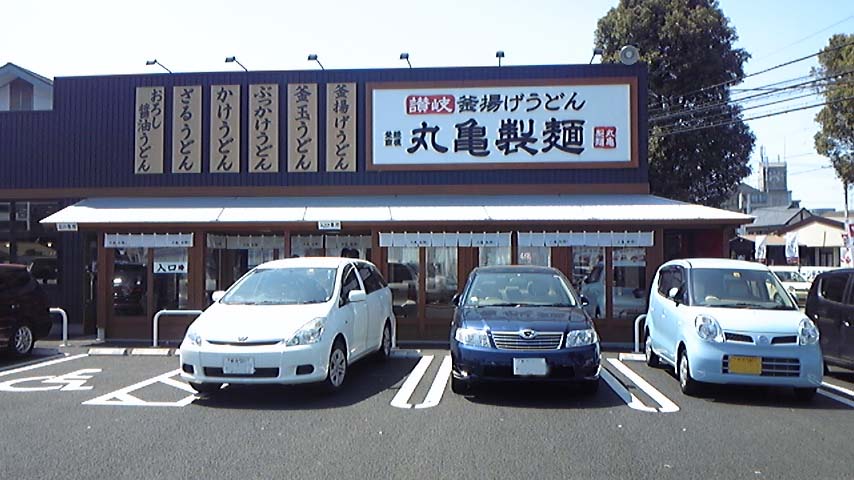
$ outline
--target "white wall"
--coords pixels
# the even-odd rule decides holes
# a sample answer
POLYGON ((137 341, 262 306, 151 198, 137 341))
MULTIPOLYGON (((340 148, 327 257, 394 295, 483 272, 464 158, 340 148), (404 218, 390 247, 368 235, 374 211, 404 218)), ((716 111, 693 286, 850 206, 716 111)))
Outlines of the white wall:
POLYGON ((799 244, 808 247, 842 247, 842 236, 843 228, 830 226, 819 223, 811 223, 806 225, 802 228, 797 230, 799 244))

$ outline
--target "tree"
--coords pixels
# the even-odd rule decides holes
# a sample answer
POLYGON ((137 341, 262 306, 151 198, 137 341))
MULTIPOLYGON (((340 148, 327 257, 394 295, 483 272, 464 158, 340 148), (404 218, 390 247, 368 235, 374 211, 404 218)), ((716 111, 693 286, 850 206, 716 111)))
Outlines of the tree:
POLYGON ((732 194, 740 181, 750 174, 749 160, 755 138, 746 124, 741 121, 740 108, 730 102, 729 86, 743 76, 743 64, 749 57, 749 53, 732 47, 738 37, 715 0, 623 0, 599 20, 595 34, 595 44, 604 50, 603 61, 617 62, 621 47, 634 44, 640 51, 640 59, 648 64, 650 133, 649 150, 649 177, 652 193, 671 198, 715 206, 720 205, 732 194), (670 133, 725 122, 730 124, 679 133, 670 133))
POLYGON ((854 69, 854 34, 850 35, 839 34, 831 37, 827 47, 818 55, 819 67, 813 70, 813 74, 819 86, 819 92, 824 96, 827 103, 814 118, 821 128, 814 136, 816 152, 829 158, 838 176, 845 186, 846 199, 848 185, 854 184, 854 99, 854 81, 851 76, 854 69))

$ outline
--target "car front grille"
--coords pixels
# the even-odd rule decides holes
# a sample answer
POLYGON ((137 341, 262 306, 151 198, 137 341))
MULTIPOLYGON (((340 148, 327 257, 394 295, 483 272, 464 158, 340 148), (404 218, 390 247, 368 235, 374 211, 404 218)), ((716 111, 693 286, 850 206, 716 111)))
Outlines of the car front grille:
POLYGON ((798 342, 797 336, 792 335, 790 336, 782 336, 774 337, 771 342, 773 344, 793 344, 798 342))
POLYGON ((749 335, 737 334, 738 333, 725 332, 724 335, 726 341, 734 342, 753 343, 753 339, 749 335))
POLYGON ((227 378, 231 377, 236 378, 274 378, 279 376, 279 368, 256 368, 254 374, 224 374, 222 368, 214 367, 205 367, 204 370, 205 375, 211 377, 220 377, 227 378))
MULTIPOLYGON (((753 336, 729 332, 724 332, 725 341, 729 342, 746 343, 752 344, 757 343, 753 336)), ((770 342, 765 342, 766 346, 769 343, 773 345, 788 344, 795 344, 798 340, 796 335, 787 335, 785 336, 778 336, 770 338, 770 342)), ((760 338, 759 344, 762 345, 764 340, 760 338)), ((766 335, 764 339, 769 339, 766 335)))
POLYGON ((254 341, 238 342, 224 341, 206 340, 207 343, 214 345, 234 346, 239 347, 245 347, 266 346, 275 345, 281 342, 281 340, 274 340, 254 341))
MULTIPOLYGON (((762 370, 761 371, 761 376, 774 377, 798 377, 800 374, 800 363, 799 359, 793 358, 765 357, 761 357, 762 370)), ((729 374, 729 355, 724 355, 722 362, 722 373, 729 374)))
POLYGON ((508 350, 555 350, 560 348, 563 340, 563 333, 559 332, 537 332, 535 338, 523 338, 519 332, 492 332, 492 337, 497 349, 508 350))

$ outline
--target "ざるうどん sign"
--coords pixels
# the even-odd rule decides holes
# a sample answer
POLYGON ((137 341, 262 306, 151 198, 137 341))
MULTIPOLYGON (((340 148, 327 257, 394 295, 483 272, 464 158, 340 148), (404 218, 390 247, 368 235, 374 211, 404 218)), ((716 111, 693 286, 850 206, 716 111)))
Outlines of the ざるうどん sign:
POLYGON ((536 164, 546 164, 546 168, 575 167, 634 167, 637 161, 634 107, 635 79, 621 79, 617 82, 604 79, 602 84, 538 83, 458 88, 450 88, 420 83, 385 87, 381 84, 368 84, 371 113, 369 120, 371 149, 369 153, 370 167, 380 169, 433 168, 466 165, 482 168, 498 167, 537 168, 536 164))

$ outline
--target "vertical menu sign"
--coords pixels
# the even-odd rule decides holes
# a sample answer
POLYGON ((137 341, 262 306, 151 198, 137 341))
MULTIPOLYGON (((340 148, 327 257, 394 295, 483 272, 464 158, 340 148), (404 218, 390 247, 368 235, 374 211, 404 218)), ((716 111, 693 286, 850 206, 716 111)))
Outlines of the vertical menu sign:
POLYGON ((249 170, 253 173, 275 173, 279 172, 278 109, 278 85, 274 84, 267 85, 250 85, 249 126, 249 170))
POLYGON ((163 157, 164 143, 163 139, 164 97, 164 87, 137 87, 136 92, 135 117, 134 174, 163 174, 163 157))
POLYGON ((177 86, 173 88, 172 157, 172 173, 201 173, 201 112, 202 86, 177 86))
POLYGON ((356 172, 356 147, 357 143, 356 134, 356 83, 334 83, 327 85, 326 166, 326 170, 330 172, 356 172))
POLYGON ((240 85, 212 85, 211 90, 211 124, 210 173, 240 173, 240 85))
POLYGON ((317 84, 293 84, 288 86, 288 172, 318 172, 317 155, 317 84))

